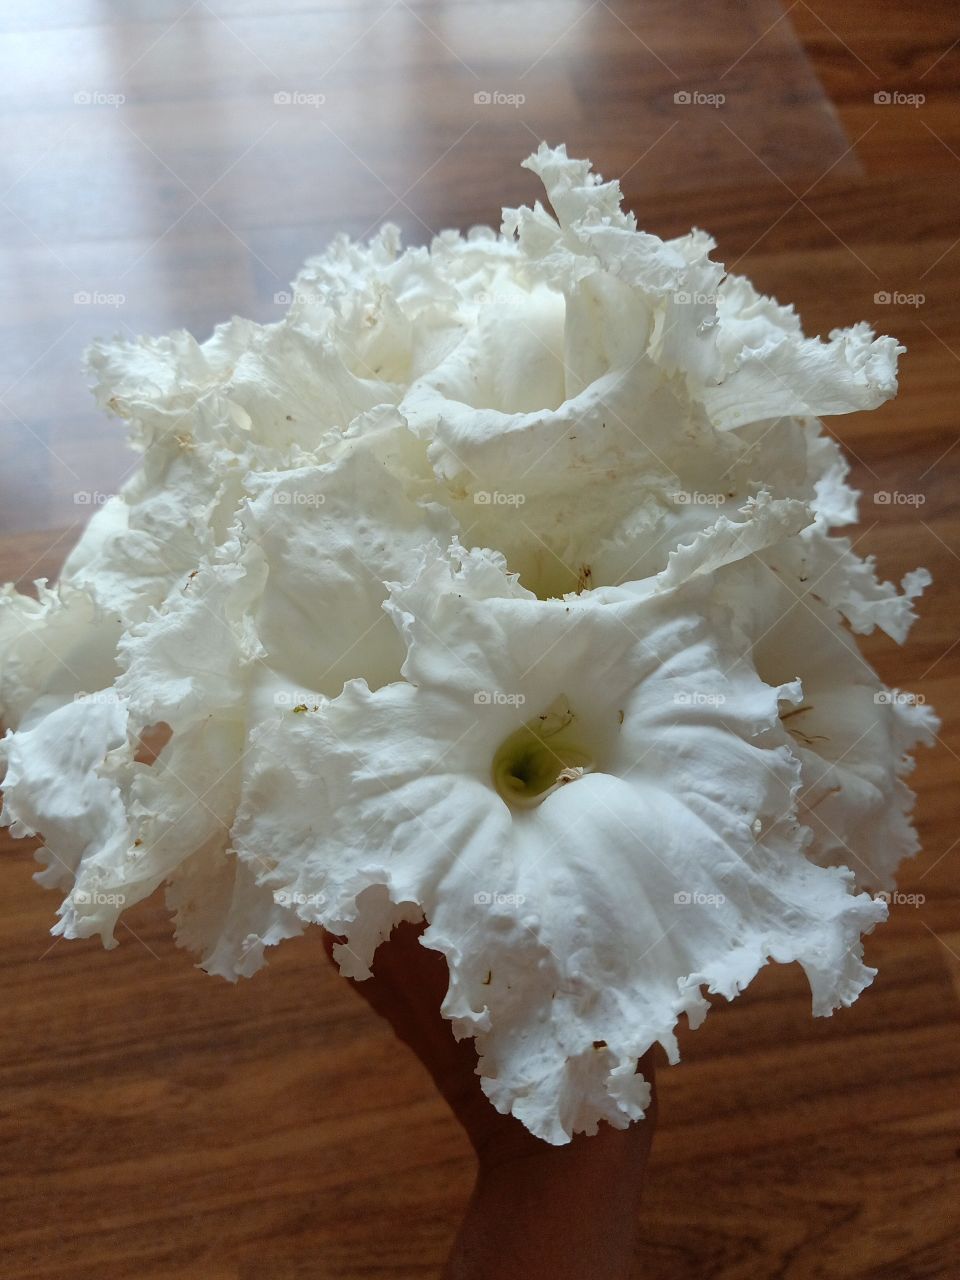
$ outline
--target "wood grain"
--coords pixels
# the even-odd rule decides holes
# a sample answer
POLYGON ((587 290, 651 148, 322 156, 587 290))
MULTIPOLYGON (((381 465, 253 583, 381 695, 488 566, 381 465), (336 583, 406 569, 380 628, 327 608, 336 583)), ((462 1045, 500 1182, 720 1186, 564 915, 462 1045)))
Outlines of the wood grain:
MULTIPOLYGON (((942 0, 908 11, 888 0, 611 4, 556 0, 397 3, 297 0, 144 0, 126 5, 40 0, 0 4, 0 299, 0 579, 54 576, 89 512, 78 492, 112 492, 134 462, 116 428, 93 412, 79 367, 81 349, 95 334, 188 328, 201 336, 232 311, 268 320, 299 262, 341 228, 360 235, 389 217, 417 244, 443 226, 498 221, 499 205, 532 198, 535 182, 516 165, 540 137, 564 141, 622 184, 644 227, 674 235, 696 222, 716 234, 720 257, 799 308, 811 333, 866 317, 907 344, 899 399, 875 413, 830 420, 864 492, 862 542, 890 578, 925 563, 936 577, 908 650, 871 638, 864 648, 889 681, 922 691, 944 716, 941 746, 918 763, 919 825, 926 851, 903 878, 924 904, 899 907, 866 946, 879 979, 851 1011, 814 1022, 801 974, 770 967, 734 1005, 716 1007, 702 1030, 683 1038, 684 1065, 661 1073, 661 1112, 636 1275, 670 1280, 912 1280, 960 1275, 960 924, 956 816, 960 522, 956 499, 960 436, 960 129, 956 11, 942 0), (526 95, 521 108, 477 107, 473 93, 490 88, 526 95), (325 94, 323 107, 279 107, 272 98, 284 89, 325 94), (919 508, 875 504, 873 494, 895 489, 923 494, 919 508), (725 94, 720 109, 675 103, 681 90, 725 94), (917 307, 874 302, 882 291, 925 295, 917 307), (878 91, 925 96, 919 106, 874 102, 878 91), (81 292, 124 295, 120 304, 77 304, 81 292)), ((172 943, 165 911, 152 901, 129 913, 117 952, 48 938, 55 901, 31 883, 31 847, 4 836, 0 904, 0 1276, 7 1280, 228 1280, 434 1276, 472 1184, 471 1155, 421 1069, 327 966, 316 936, 285 944, 255 980, 232 987, 199 974, 172 943)))

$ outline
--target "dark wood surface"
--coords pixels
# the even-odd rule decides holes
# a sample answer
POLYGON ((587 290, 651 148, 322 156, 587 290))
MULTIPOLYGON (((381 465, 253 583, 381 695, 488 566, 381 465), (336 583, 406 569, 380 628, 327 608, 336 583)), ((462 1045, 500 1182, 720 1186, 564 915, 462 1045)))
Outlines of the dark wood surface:
MULTIPOLYGON (((960 1275, 960 914, 957 825, 960 387, 960 116, 960 17, 946 0, 916 6, 848 0, 658 3, 315 0, 32 1, 0 4, 0 325, 0 579, 54 575, 89 511, 74 495, 113 491, 132 465, 116 426, 94 414, 79 367, 80 350, 96 334, 189 328, 201 336, 232 311, 268 320, 299 261, 343 228, 359 235, 389 217, 416 243, 443 226, 498 221, 499 206, 535 196, 534 179, 516 166, 541 137, 566 143, 622 184, 644 227, 665 235, 700 224, 716 234, 721 258, 800 309, 811 333, 866 317, 907 344, 899 399, 876 413, 831 420, 865 495, 860 536, 889 578, 924 563, 936 577, 908 650, 871 639, 865 648, 887 679, 922 692, 945 717, 939 750, 922 755, 916 777, 924 853, 902 880, 924 903, 899 907, 866 947, 881 976, 852 1010, 814 1022, 801 973, 769 967, 745 995, 683 1041, 684 1064, 661 1073, 661 1113, 636 1274, 673 1280, 943 1279, 960 1275), (875 506, 880 488, 923 493, 922 507, 875 506), (475 91, 524 93, 522 107, 475 106, 475 91), (725 94, 721 108, 675 103, 677 91, 725 94), (322 107, 274 104, 283 91, 326 95, 322 107), (924 294, 918 307, 876 304, 879 291, 924 294), (921 106, 875 103, 878 92, 925 95, 921 106), (81 292, 124 295, 121 305, 75 303, 81 292)), ((172 942, 163 906, 148 902, 130 913, 110 956, 95 942, 50 944, 55 899, 31 883, 31 847, 4 837, 0 905, 0 1276, 14 1280, 228 1280, 436 1275, 472 1183, 469 1150, 420 1068, 326 964, 317 936, 284 944, 263 974, 234 988, 198 973, 172 942)))

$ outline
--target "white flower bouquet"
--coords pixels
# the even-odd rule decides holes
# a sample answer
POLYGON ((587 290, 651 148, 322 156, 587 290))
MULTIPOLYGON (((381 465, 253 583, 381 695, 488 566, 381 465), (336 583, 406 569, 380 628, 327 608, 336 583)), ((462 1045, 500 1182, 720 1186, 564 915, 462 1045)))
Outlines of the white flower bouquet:
POLYGON ((796 316, 708 257, 714 243, 700 231, 667 242, 643 232, 589 165, 544 146, 525 163, 543 180, 551 206, 505 210, 501 234, 482 227, 404 251, 388 226, 367 246, 340 239, 300 273, 286 318, 266 327, 235 318, 200 345, 190 335, 97 345, 89 356, 99 402, 126 422, 144 461, 129 483, 94 516, 54 587, 0 594, 0 759, 6 767, 4 821, 16 835, 43 834, 41 884, 67 891, 55 932, 113 943, 119 913, 164 884, 179 942, 227 979, 254 972, 267 948, 315 923, 335 933, 341 970, 359 980, 398 921, 427 921, 422 943, 446 956, 450 986, 442 1009, 457 1036, 475 1038, 483 1087, 494 1106, 551 1143, 641 1117, 650 1093, 636 1062, 657 1041, 676 1060, 676 1021, 702 1022, 711 992, 733 999, 769 960, 804 966, 817 1015, 851 1003, 872 979, 860 938, 882 920, 897 864, 914 853, 908 752, 937 728, 931 710, 881 683, 852 638, 878 627, 902 643, 928 574, 909 573, 898 593, 837 531, 857 519, 845 462, 819 418, 877 406, 895 393, 898 344, 863 325, 807 339, 796 316))

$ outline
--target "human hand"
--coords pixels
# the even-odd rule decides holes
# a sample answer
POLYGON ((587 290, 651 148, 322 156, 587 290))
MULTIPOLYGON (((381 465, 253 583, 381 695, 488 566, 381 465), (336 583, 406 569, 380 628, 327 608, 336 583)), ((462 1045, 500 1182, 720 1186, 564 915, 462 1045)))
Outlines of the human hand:
MULTIPOLYGON (((372 979, 351 984, 392 1027, 397 1037, 419 1057, 470 1139, 479 1160, 476 1187, 443 1276, 448 1280, 499 1280, 503 1277, 560 1280, 623 1280, 630 1275, 637 1232, 639 1198, 655 1125, 655 1089, 647 1118, 622 1131, 603 1124, 595 1137, 577 1134, 569 1144, 557 1148, 533 1136, 515 1117, 500 1115, 481 1091, 473 1040, 455 1041, 450 1024, 439 1014, 448 979, 445 958, 419 944, 423 925, 401 924, 375 954, 372 979)), ((638 1066, 653 1088, 653 1054, 648 1052, 638 1066)), ((325 934, 325 946, 330 956, 337 939, 325 934)))

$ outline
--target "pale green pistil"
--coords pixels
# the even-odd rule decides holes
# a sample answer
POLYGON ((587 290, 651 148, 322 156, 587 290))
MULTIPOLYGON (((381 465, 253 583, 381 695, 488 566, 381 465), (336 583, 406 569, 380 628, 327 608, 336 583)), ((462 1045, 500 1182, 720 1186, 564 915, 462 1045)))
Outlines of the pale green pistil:
POLYGON ((560 787, 579 778, 594 767, 592 757, 575 740, 575 718, 565 699, 561 698, 547 711, 509 736, 496 752, 493 762, 493 782, 500 796, 513 807, 525 808, 537 805, 549 794, 560 787))

